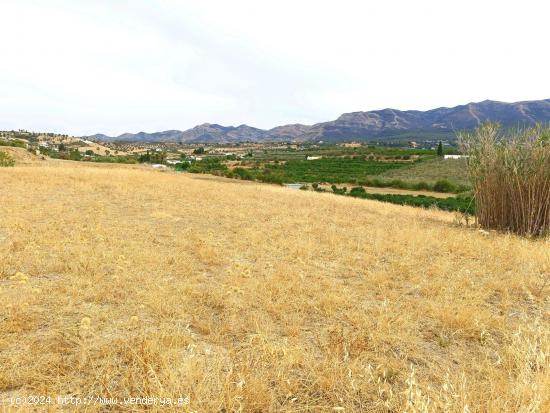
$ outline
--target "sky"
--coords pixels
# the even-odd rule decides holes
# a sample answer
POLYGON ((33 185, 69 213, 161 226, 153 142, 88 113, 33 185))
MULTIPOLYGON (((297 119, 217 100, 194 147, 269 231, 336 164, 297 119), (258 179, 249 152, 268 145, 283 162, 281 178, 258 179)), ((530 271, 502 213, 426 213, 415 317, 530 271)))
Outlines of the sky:
POLYGON ((548 31, 549 1, 465 0, 294 1, 131 0, 0 0, 0 130, 22 129, 82 135, 100 133, 118 135, 126 132, 184 130, 205 122, 236 126, 244 123, 263 129, 290 123, 312 124, 335 119, 343 113, 387 108, 424 110, 491 99, 509 102, 550 98, 548 31))

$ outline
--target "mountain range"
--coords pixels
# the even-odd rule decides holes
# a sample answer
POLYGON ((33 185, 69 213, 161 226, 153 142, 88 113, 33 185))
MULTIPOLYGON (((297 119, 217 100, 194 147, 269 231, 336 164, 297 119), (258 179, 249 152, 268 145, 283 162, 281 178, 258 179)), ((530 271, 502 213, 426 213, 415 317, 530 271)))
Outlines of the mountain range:
POLYGON ((267 130, 252 127, 244 124, 236 127, 205 123, 184 131, 173 130, 151 133, 140 132, 136 134, 126 133, 115 137, 99 134, 86 137, 99 140, 113 141, 204 143, 270 142, 285 141, 326 141, 377 140, 399 138, 453 137, 457 130, 471 129, 487 120, 499 122, 506 127, 522 126, 550 122, 550 99, 508 103, 488 100, 449 108, 443 107, 425 111, 411 110, 403 111, 392 109, 345 113, 335 120, 312 125, 294 124, 280 126, 267 130))

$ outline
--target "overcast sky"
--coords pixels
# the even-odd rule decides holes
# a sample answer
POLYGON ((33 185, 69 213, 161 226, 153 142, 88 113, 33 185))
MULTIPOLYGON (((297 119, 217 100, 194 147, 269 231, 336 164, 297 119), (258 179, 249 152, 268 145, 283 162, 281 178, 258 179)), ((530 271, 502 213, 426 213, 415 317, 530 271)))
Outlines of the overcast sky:
POLYGON ((318 1, 209 1, 151 1, 0 0, 0 129, 24 129, 84 135, 100 132, 115 135, 128 132, 186 129, 205 122, 268 128, 287 123, 313 123, 335 119, 340 113, 389 107, 400 109, 427 109, 489 99, 511 101, 550 98, 548 17, 550 13, 549 1, 444 1, 440 0, 318 1))

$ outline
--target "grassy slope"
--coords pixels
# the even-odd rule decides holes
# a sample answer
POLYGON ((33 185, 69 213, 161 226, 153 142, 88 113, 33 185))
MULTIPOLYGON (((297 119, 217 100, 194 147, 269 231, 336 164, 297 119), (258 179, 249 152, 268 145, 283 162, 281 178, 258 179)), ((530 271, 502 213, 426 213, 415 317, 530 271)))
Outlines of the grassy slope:
MULTIPOLYGON (((0 168, 0 303, 0 397, 35 394, 63 394, 115 396, 190 396, 190 408, 201 411, 332 411, 335 406, 351 411, 462 411, 467 403, 471 412, 550 411, 550 341, 549 287, 540 290, 550 261, 548 241, 527 241, 510 236, 493 234, 486 236, 474 230, 453 226, 451 214, 258 184, 195 179, 186 176, 131 168, 73 166, 75 162, 58 162, 55 167, 0 168)), ((157 406, 151 410, 170 411, 157 406)))
POLYGON ((466 164, 465 160, 448 160, 434 159, 417 163, 410 167, 390 170, 381 175, 380 178, 395 179, 399 179, 410 182, 417 182, 424 181, 428 183, 433 183, 441 179, 445 179, 455 184, 462 185, 469 185, 469 181, 466 164))
POLYGON ((38 163, 41 161, 41 157, 38 156, 27 151, 26 149, 17 147, 0 146, 0 151, 8 154, 12 158, 13 158, 17 165, 28 165, 38 163))

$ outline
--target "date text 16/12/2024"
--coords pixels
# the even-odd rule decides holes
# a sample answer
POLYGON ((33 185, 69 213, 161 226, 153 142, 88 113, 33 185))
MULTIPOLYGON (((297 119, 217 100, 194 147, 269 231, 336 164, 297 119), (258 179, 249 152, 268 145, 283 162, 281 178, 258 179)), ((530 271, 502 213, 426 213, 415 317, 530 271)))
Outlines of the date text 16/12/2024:
POLYGON ((189 396, 182 396, 173 398, 167 397, 155 397, 151 396, 137 397, 125 397, 121 398, 113 397, 102 397, 98 396, 82 397, 68 395, 66 396, 58 396, 54 397, 46 396, 36 396, 12 397, 7 400, 2 401, 11 405, 50 405, 54 404, 63 405, 91 405, 95 404, 106 405, 136 405, 151 406, 155 405, 166 406, 184 406, 189 405, 190 401, 189 396))

